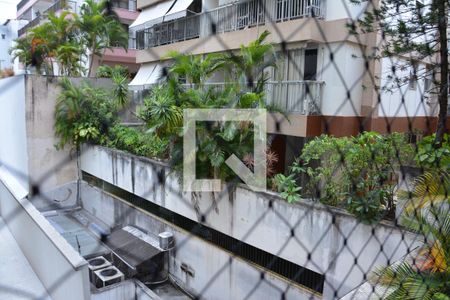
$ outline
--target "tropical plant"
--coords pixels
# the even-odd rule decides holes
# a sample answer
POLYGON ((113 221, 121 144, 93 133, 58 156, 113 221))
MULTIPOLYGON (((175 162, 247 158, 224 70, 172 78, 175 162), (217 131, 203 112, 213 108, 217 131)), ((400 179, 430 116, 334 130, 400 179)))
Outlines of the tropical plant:
POLYGON ((345 208, 363 222, 374 223, 387 214, 393 216, 395 207, 394 198, 394 193, 396 185, 396 173, 399 166, 404 165, 411 160, 413 151, 411 146, 407 144, 405 135, 395 133, 384 136, 373 132, 364 132, 357 136, 339 138, 323 135, 312 140, 305 145, 300 156, 291 167, 289 171, 295 181, 299 181, 306 174, 306 183, 303 190, 305 195, 314 199, 318 199, 325 204, 345 208))
POLYGON ((287 176, 283 174, 278 174, 274 176, 273 181, 279 192, 282 193, 279 195, 289 203, 293 203, 301 199, 300 193, 301 189, 302 188, 297 185, 294 174, 289 174, 291 175, 287 176))
POLYGON ((118 122, 116 104, 111 100, 111 95, 104 89, 92 87, 88 82, 82 82, 79 87, 66 78, 62 78, 61 82, 62 92, 58 97, 55 112, 55 134, 60 139, 56 147, 61 148, 68 144, 70 144, 78 148, 80 144, 88 142, 104 144, 110 127, 118 122))
POLYGON ((58 64, 59 75, 78 76, 85 74, 85 59, 89 59, 88 76, 91 71, 94 57, 101 57, 104 50, 116 46, 127 48, 128 44, 128 35, 109 7, 106 1, 98 2, 87 0, 82 5, 80 15, 64 10, 57 15, 51 11, 47 16, 48 21, 29 30, 25 36, 18 38, 15 42, 15 46, 10 49, 13 59, 17 57, 27 66, 35 66, 38 73, 55 74, 53 64, 58 64), (88 52, 93 57, 87 57, 88 52))
POLYGON ((270 33, 270 32, 266 30, 254 41, 246 46, 242 45, 238 54, 232 53, 232 52, 225 54, 225 59, 227 68, 233 78, 236 78, 242 87, 251 87, 254 92, 262 92, 261 88, 267 79, 266 69, 276 67, 276 59, 274 50, 272 45, 265 42, 270 33))
POLYGON ((199 55, 184 54, 174 51, 168 53, 167 57, 175 61, 169 69, 169 74, 176 77, 176 79, 184 78, 186 82, 195 85, 201 85, 217 71, 223 69, 225 63, 222 55, 218 54, 208 54, 203 57, 199 55))
POLYGON ((150 132, 154 132, 158 136, 167 136, 175 134, 181 128, 183 112, 181 107, 177 105, 175 99, 167 90, 164 86, 157 86, 152 89, 150 96, 144 99, 144 105, 138 110, 138 116, 146 122, 150 132))
POLYGON ((382 298, 387 299, 449 299, 450 291, 450 218, 449 207, 450 203, 447 199, 447 202, 440 205, 436 205, 425 207, 417 211, 413 217, 404 218, 403 225, 409 230, 414 231, 420 234, 424 237, 424 244, 420 251, 413 255, 412 259, 399 262, 390 266, 377 269, 370 280, 375 284, 379 284, 387 288, 386 295, 382 298))
POLYGON ((405 206, 404 213, 407 215, 413 215, 418 210, 431 205, 438 205, 449 200, 450 188, 450 174, 442 170, 433 170, 431 171, 427 171, 414 179, 411 191, 399 191, 398 196, 400 200, 405 202, 405 206))
POLYGON ((19 38, 14 41, 14 46, 9 49, 8 51, 11 56, 12 60, 15 60, 17 57, 21 63, 27 67, 27 66, 31 65, 32 59, 32 54, 30 50, 31 48, 31 40, 32 40, 31 36, 27 35, 25 37, 19 38))
POLYGON ((448 134, 444 134, 439 145, 436 141, 435 134, 425 137, 418 143, 417 150, 416 160, 419 166, 423 167, 427 170, 442 170, 446 172, 450 172, 450 139, 448 134))
MULTIPOLYGON (((268 33, 266 32, 248 46, 242 46, 240 52, 231 57, 226 55, 208 54, 203 56, 195 55, 187 55, 171 52, 168 56, 174 61, 167 69, 166 82, 152 89, 148 97, 144 98, 144 104, 138 114, 147 124, 149 131, 154 133, 159 137, 164 137, 171 141, 170 154, 173 167, 177 170, 181 170, 182 166, 181 156, 183 152, 181 140, 183 136, 183 109, 196 108, 269 108, 265 102, 264 89, 248 89, 246 80, 240 80, 241 74, 251 74, 263 78, 260 72, 269 66, 265 58, 274 56, 272 46, 264 43, 268 33), (210 85, 204 84, 217 74, 224 75, 227 72, 229 77, 224 85, 210 85), (245 63, 245 73, 242 69, 242 65, 238 65, 237 59, 245 63)), ((253 151, 253 126, 248 122, 205 122, 197 125, 196 174, 203 178, 220 178, 226 181, 234 179, 234 174, 225 163, 225 158, 233 154, 241 158, 248 157, 253 151)))
POLYGON ((81 11, 79 16, 76 16, 75 23, 79 27, 82 44, 85 45, 90 55, 88 71, 88 76, 91 75, 93 63, 96 57, 102 57, 104 50, 114 47, 121 47, 127 49, 128 45, 128 34, 124 29, 111 9, 107 1, 102 1, 86 0, 81 7, 81 11))
POLYGON ((108 65, 102 65, 97 68, 97 77, 106 78, 110 78, 114 76, 115 74, 120 75, 124 77, 131 77, 127 68, 121 65, 114 65, 113 67, 108 65))
POLYGON ((110 129, 107 143, 106 144, 107 146, 126 151, 136 155, 154 158, 167 158, 168 152, 168 141, 160 138, 153 134, 146 133, 139 129, 117 124, 110 129))

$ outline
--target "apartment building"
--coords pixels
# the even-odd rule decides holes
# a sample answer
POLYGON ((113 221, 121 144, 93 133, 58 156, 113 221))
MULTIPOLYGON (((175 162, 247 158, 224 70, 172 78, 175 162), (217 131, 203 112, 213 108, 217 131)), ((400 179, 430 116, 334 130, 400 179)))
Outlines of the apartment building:
POLYGON ((4 23, 0 24, 0 70, 8 68, 12 68, 15 73, 19 73, 20 65, 18 60, 13 61, 9 53, 9 49, 13 46, 13 42, 17 37, 18 28, 26 24, 26 21, 17 20, 13 20, 8 19, 4 23))
POLYGON ((325 132, 340 136, 355 134, 363 129, 384 132, 395 131, 410 131, 408 123, 412 121, 413 130, 426 131, 428 117, 437 115, 436 102, 426 91, 430 88, 431 78, 417 79, 416 74, 426 70, 428 64, 419 62, 414 66, 402 68, 397 77, 411 77, 408 83, 394 91, 384 91, 381 87, 390 85, 392 65, 406 58, 392 59, 388 58, 378 61, 369 59, 382 39, 376 34, 350 35, 347 25, 361 16, 373 2, 364 1, 358 5, 349 0, 336 1, 324 0, 259 0, 241 1, 213 0, 169 0, 165 1, 137 0, 137 7, 143 11, 130 27, 130 36, 135 37, 137 53, 136 62, 142 66, 129 87, 136 90, 145 89, 158 81, 164 63, 161 59, 170 51, 175 50, 184 53, 200 54, 239 49, 240 45, 249 43, 265 30, 271 31, 268 41, 274 44, 281 57, 278 67, 267 84, 267 101, 285 110, 289 116, 289 122, 278 114, 269 117, 269 132, 275 134, 272 144, 281 158, 280 171, 284 165, 289 165, 307 139, 325 132))
MULTIPOLYGON (((39 24, 45 20, 46 16, 49 12, 53 12, 57 13, 64 8, 76 13, 80 13, 80 8, 84 1, 82 0, 22 0, 17 6, 17 20, 26 20, 27 23, 19 28, 18 33, 19 37, 26 34, 27 30, 39 24)), ((117 47, 110 50, 106 49, 102 58, 102 64, 113 66, 117 64, 127 66, 131 74, 133 74, 137 71, 138 67, 136 63, 136 52, 131 45, 134 44, 130 41, 129 49, 126 51, 122 48, 117 47)), ((136 8, 136 4, 135 0, 114 0, 111 1, 114 11, 123 25, 126 31, 128 31, 128 26, 138 17, 139 13, 136 8)), ((100 62, 95 60, 93 67, 96 68, 100 62)))

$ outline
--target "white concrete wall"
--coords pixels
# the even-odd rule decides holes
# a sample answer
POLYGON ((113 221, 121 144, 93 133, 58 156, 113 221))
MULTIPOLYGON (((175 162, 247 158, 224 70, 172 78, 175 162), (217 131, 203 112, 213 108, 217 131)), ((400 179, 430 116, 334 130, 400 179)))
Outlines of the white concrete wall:
POLYGON ((17 58, 13 62, 8 50, 15 45, 14 41, 18 36, 18 30, 28 22, 24 20, 10 20, 5 24, 1 24, 0 27, 0 69, 10 68, 12 67, 16 75, 23 71, 23 69, 17 58))
MULTIPOLYGON (((325 20, 329 21, 333 20, 349 18, 353 19, 357 19, 363 16, 367 6, 368 1, 360 1, 363 3, 357 4, 351 3, 351 0, 324 0, 326 9, 325 12, 325 20)), ((344 27, 343 30, 347 30, 344 27)))
POLYGON ((380 117, 433 116, 437 115, 438 109, 438 104, 435 95, 425 92, 425 81, 423 77, 426 71, 426 66, 422 63, 417 63, 417 72, 418 78, 415 89, 410 89, 408 80, 413 69, 410 63, 405 60, 398 57, 381 58, 381 64, 382 68, 381 75, 381 82, 380 89, 388 89, 382 92, 381 102, 378 107, 378 113, 380 117), (392 73, 392 66, 395 66, 396 72, 392 73), (399 83, 395 82, 396 79, 402 81, 399 83))
POLYGON ((1 215, 33 269, 51 297, 55 300, 86 300, 90 299, 89 284, 89 279, 87 263, 59 234, 25 197, 27 193, 20 185, 14 175, 10 174, 6 169, 0 167, 0 195, 1 215))
POLYGON ((15 76, 0 80, 0 166, 2 164, 12 172, 24 188, 28 190, 28 159, 26 133, 25 98, 25 76, 15 76))
POLYGON ((142 229, 155 237, 162 231, 171 231, 174 235, 177 250, 171 252, 169 268, 170 274, 186 289, 192 293, 201 294, 203 299, 280 299, 281 292, 287 290, 285 299, 321 299, 307 290, 291 285, 289 289, 287 282, 268 272, 264 280, 250 297, 251 290, 257 285, 260 280, 262 269, 233 256, 228 252, 192 235, 184 230, 174 226, 150 214, 131 207, 122 201, 91 186, 83 184, 82 189, 82 207, 89 212, 107 224, 110 228, 131 225, 142 229), (187 275, 180 268, 181 264, 186 264, 195 272, 193 277, 187 275), (231 265, 228 263, 233 257, 231 265))
MULTIPOLYGON (((391 225, 382 223, 375 227, 361 224, 352 216, 342 211, 303 201, 296 205, 290 205, 274 194, 257 194, 244 188, 238 188, 234 197, 229 197, 228 193, 216 194, 213 202, 211 193, 199 194, 196 202, 191 194, 182 193, 178 178, 164 165, 107 148, 90 146, 84 148, 81 163, 82 170, 110 183, 193 220, 198 221, 201 214, 206 216, 206 225, 232 237, 243 240, 247 243, 322 274, 326 273, 326 283, 324 291, 324 299, 333 299, 334 290, 338 288, 338 295, 343 296, 364 281, 363 275, 375 267, 399 259, 414 247, 415 235, 404 233, 391 225), (157 174, 162 171, 167 175, 162 184, 157 181, 157 174), (297 238, 287 242, 291 234, 292 227, 297 238), (357 268, 354 264, 355 255, 358 255, 357 268), (380 242, 383 242, 383 252, 380 253, 380 242), (273 200, 273 208, 268 207, 273 200), (194 210, 194 203, 199 206, 194 210), (310 260, 307 253, 312 253, 310 260)), ((97 209, 98 214, 110 213, 109 208, 97 209)))
POLYGON ((356 116, 360 115, 363 89, 363 77, 365 73, 365 63, 360 46, 349 43, 341 44, 339 42, 320 46, 318 72, 318 80, 324 81, 321 109, 322 115, 343 116, 356 116), (348 96, 348 91, 350 91, 350 99, 348 96), (331 53, 334 57, 331 61, 331 53))

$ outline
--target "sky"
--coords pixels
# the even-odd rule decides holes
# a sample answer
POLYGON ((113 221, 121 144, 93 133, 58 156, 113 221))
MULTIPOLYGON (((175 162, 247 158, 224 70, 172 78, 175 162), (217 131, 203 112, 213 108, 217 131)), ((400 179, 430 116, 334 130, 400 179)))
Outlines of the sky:
POLYGON ((16 16, 16 7, 17 3, 21 0, 0 0, 0 24, 4 24, 2 23, 7 19, 14 19, 16 16))

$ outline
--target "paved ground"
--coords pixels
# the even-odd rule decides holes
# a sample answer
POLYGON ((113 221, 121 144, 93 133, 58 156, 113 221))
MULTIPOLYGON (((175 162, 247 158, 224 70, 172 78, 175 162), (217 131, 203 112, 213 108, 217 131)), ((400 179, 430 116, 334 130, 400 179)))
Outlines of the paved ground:
POLYGON ((32 269, 28 261, 20 249, 17 243, 0 216, 0 299, 17 300, 31 299, 50 300, 51 299, 46 290, 37 276, 32 269))

